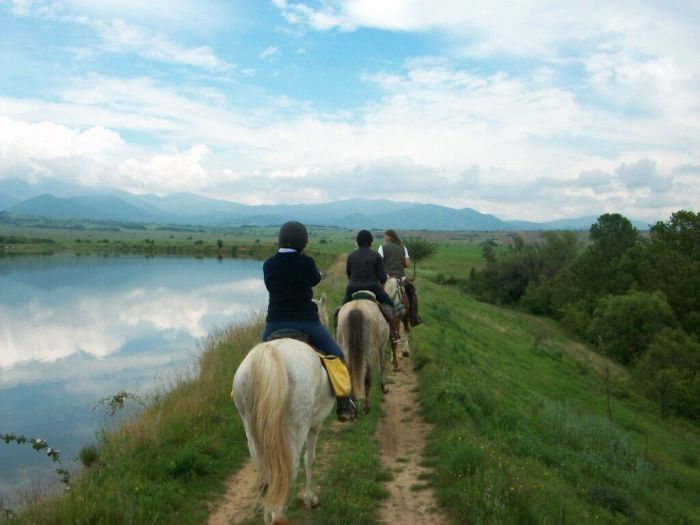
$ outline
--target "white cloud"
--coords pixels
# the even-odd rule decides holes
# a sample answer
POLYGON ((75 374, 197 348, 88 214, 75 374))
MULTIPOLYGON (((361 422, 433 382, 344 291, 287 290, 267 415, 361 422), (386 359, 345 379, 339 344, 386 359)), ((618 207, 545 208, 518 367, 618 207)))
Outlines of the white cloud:
POLYGON ((181 44, 165 33, 168 29, 175 32, 187 29, 200 31, 207 27, 211 29, 222 24, 222 20, 213 15, 220 10, 215 3, 209 2, 211 9, 207 12, 207 6, 188 1, 179 2, 176 6, 166 1, 144 2, 134 0, 90 2, 82 0, 54 1, 33 0, 12 0, 12 13, 22 16, 34 16, 61 23, 87 27, 93 30, 101 40, 98 51, 91 44, 81 47, 72 47, 72 53, 79 58, 95 58, 97 51, 135 55, 149 60, 198 67, 213 71, 231 71, 234 66, 216 55, 215 51, 209 46, 189 46, 181 44))
POLYGON ((120 53, 132 53, 147 59, 165 62, 188 65, 213 70, 231 70, 233 66, 215 55, 215 52, 209 46, 190 47, 184 46, 173 41, 161 33, 150 31, 136 25, 130 24, 118 19, 113 19, 108 22, 100 21, 93 22, 89 25, 94 27, 102 40, 103 50, 120 53))
POLYGON ((100 126, 94 126, 82 131, 51 122, 30 123, 14 120, 8 117, 0 116, 0 159, 7 162, 37 159, 48 159, 60 157, 83 156, 95 156, 100 155, 124 143, 119 134, 100 126))
POLYGON ((309 169, 302 166, 298 166, 298 167, 291 169, 284 170, 286 169, 275 170, 270 173, 270 178, 274 179, 278 178, 295 179, 302 179, 306 177, 309 173, 309 169))
POLYGON ((280 54, 280 50, 279 47, 275 46, 269 46, 259 53, 258 57, 264 60, 272 58, 280 54))
POLYGON ((123 161, 118 163, 117 170, 124 178, 123 183, 127 189, 139 192, 172 192, 199 189, 207 185, 210 173, 202 165, 203 158, 210 152, 206 145, 199 144, 183 152, 175 151, 168 154, 159 154, 143 162, 131 159, 123 161))

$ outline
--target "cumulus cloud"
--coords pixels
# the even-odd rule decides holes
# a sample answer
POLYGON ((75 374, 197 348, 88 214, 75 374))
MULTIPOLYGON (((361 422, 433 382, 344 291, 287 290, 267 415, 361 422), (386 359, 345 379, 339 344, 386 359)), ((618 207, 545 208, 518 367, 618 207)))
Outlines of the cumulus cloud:
POLYGON ((647 188, 655 192, 664 192, 670 189, 672 185, 672 178, 668 176, 663 176, 658 173, 656 163, 648 158, 643 158, 634 163, 630 164, 624 163, 616 169, 615 173, 627 188, 647 188))
POLYGON ((73 129, 51 122, 27 123, 0 116, 0 159, 7 160, 32 159, 41 159, 96 154, 100 154, 124 143, 119 134, 99 126, 91 127, 83 131, 73 129))
POLYGON ((200 144, 181 152, 176 150, 170 153, 157 155, 143 162, 135 160, 126 160, 118 163, 117 169, 126 179, 126 188, 140 192, 148 191, 153 192, 175 192, 201 188, 207 185, 209 174, 202 164, 203 159, 210 152, 206 145, 200 144))

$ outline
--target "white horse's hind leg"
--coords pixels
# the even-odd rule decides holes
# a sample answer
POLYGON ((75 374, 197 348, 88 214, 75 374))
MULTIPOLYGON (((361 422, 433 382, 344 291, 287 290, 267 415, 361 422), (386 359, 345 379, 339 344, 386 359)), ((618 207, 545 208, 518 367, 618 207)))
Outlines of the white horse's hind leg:
POLYGON ((319 505, 319 499, 313 488, 313 469, 315 461, 316 449, 319 433, 319 429, 315 428, 311 428, 309 431, 306 442, 305 465, 306 479, 306 483, 304 495, 304 501, 307 508, 313 508, 319 505))

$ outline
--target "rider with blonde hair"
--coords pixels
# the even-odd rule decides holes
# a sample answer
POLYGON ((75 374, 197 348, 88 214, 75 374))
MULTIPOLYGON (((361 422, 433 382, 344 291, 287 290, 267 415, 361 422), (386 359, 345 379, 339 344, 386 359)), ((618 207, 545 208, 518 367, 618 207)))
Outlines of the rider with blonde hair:
POLYGON ((411 325, 415 326, 423 322, 418 313, 417 295, 413 283, 409 280, 405 278, 405 270, 410 264, 410 258, 408 250, 406 246, 402 244, 395 230, 391 229, 387 229, 384 233, 384 244, 378 248, 378 253, 383 259, 385 268, 388 276, 397 278, 404 287, 409 300, 409 317, 411 325))

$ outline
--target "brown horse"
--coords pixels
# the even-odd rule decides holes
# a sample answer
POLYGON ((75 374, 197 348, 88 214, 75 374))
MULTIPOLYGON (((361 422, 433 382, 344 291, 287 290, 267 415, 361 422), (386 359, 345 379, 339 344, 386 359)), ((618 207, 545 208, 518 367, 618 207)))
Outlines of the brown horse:
POLYGON ((369 412, 368 398, 372 380, 372 369, 378 362, 380 370, 380 383, 382 392, 388 393, 384 378, 384 350, 389 334, 389 327, 375 302, 368 300, 354 300, 343 305, 338 314, 338 319, 336 337, 348 363, 352 386, 352 395, 355 399, 364 398, 364 414, 369 412))
POLYGON ((405 358, 410 356, 409 338, 411 328, 410 317, 410 307, 408 297, 404 288, 399 279, 395 277, 390 277, 386 282, 384 286, 387 293, 394 303, 397 310, 401 311, 401 305, 403 308, 403 314, 398 318, 393 321, 393 328, 397 334, 401 335, 400 341, 391 341, 392 355, 392 363, 394 371, 398 370, 397 348, 401 346, 402 350, 402 354, 405 358), (403 326, 403 333, 401 333, 401 326, 403 326))

